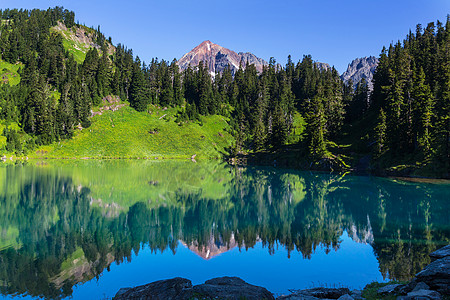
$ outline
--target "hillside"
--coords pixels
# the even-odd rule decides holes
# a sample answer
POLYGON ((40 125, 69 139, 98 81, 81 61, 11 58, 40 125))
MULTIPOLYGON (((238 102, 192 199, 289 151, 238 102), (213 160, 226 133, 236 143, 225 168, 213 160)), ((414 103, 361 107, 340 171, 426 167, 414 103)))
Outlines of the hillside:
POLYGON ((198 158, 217 158, 226 153, 233 140, 229 132, 230 128, 225 117, 219 116, 207 116, 201 118, 202 125, 196 122, 175 123, 178 108, 163 109, 157 106, 150 106, 146 112, 138 112, 131 108, 125 102, 116 106, 110 105, 103 106, 92 118, 92 123, 90 127, 77 130, 72 139, 41 147, 29 154, 30 158, 148 158, 156 159, 167 158, 190 158, 194 155, 198 158))
POLYGON ((19 84, 20 80, 20 76, 18 73, 21 67, 23 67, 24 66, 20 63, 12 64, 4 61, 0 59, 0 84, 4 84, 15 85, 19 84))
MULTIPOLYGON (((82 25, 78 25, 71 28, 67 28, 65 24, 59 21, 57 25, 51 28, 51 32, 55 32, 60 34, 63 38, 63 45, 65 50, 72 54, 74 58, 78 63, 82 63, 85 59, 87 52, 92 48, 96 48, 97 50, 101 50, 101 45, 98 44, 101 43, 101 38, 97 31, 82 25)), ((108 55, 112 55, 115 51, 115 47, 108 41, 103 41, 106 43, 108 55)))

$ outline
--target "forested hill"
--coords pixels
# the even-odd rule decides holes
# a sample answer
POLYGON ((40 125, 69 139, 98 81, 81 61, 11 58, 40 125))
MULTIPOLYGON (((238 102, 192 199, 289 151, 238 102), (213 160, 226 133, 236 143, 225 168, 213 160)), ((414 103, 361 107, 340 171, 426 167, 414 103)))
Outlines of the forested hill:
MULTIPOLYGON (((185 139, 180 133, 195 125, 199 127, 199 143, 186 140, 192 149, 201 149, 207 141, 216 153, 235 155, 247 154, 281 158, 286 165, 313 168, 347 168, 354 166, 367 170, 367 159, 371 160, 371 169, 448 177, 450 162, 449 154, 450 112, 450 23, 431 23, 424 29, 420 26, 403 41, 382 50, 373 82, 373 92, 369 94, 368 83, 363 79, 354 86, 353 82, 344 83, 335 68, 319 68, 308 54, 296 64, 289 57, 286 66, 280 67, 273 58, 258 73, 254 65, 245 63, 234 73, 228 66, 213 79, 204 63, 180 71, 176 61, 153 60, 146 65, 127 48, 119 44, 115 46, 97 29, 90 28, 74 23, 74 13, 60 8, 44 10, 1 10, 0 45, 2 82, 0 90, 0 147, 3 152, 34 153, 45 145, 59 145, 58 149, 74 149, 69 157, 79 157, 81 153, 77 149, 78 135, 82 133, 85 140, 93 141, 94 132, 106 123, 116 131, 110 133, 117 136, 121 129, 114 125, 114 119, 121 115, 123 125, 138 118, 143 125, 151 118, 170 129, 165 132, 139 125, 134 128, 137 146, 135 156, 148 157, 155 150, 141 151, 143 141, 152 143, 152 139, 140 138, 146 134, 159 135, 161 141, 185 139), (228 123, 213 132, 208 126, 218 123, 217 119, 228 123), (111 112, 101 115, 106 103, 111 112), (114 105, 109 105, 109 99, 114 99, 114 105)), ((101 157, 104 151, 100 149, 93 157, 101 157)), ((170 142, 163 147, 170 148, 170 142)))

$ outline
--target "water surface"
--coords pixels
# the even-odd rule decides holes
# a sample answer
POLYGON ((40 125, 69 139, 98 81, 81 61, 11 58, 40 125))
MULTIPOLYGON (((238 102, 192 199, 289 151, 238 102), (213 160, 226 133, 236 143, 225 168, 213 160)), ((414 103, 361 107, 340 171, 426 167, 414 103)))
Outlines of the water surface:
POLYGON ((264 286, 276 294, 286 293, 290 290, 320 285, 363 288, 367 283, 392 279, 407 280, 429 263, 428 253, 450 242, 450 185, 416 182, 370 177, 361 177, 257 167, 236 168, 214 162, 146 161, 120 161, 59 161, 31 162, 24 165, 0 166, 0 297, 9 298, 13 296, 85 299, 102 299, 112 297, 120 287, 141 285, 152 281, 180 276, 190 279, 195 285, 217 276, 238 276, 250 283, 264 286))

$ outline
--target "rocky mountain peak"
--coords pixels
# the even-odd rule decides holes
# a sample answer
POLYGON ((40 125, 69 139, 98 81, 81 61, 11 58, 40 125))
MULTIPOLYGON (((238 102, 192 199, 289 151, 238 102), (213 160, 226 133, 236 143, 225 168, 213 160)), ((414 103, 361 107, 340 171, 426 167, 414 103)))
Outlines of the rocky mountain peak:
POLYGON ((258 72, 262 72, 263 66, 268 64, 267 62, 251 53, 247 52, 246 53, 242 52, 236 53, 236 52, 213 43, 208 40, 206 40, 181 57, 178 63, 181 70, 187 69, 189 65, 192 67, 196 66, 202 61, 205 63, 213 77, 216 73, 220 73, 229 65, 233 73, 237 71, 241 62, 246 63, 254 64, 258 72))
POLYGON ((372 81, 375 70, 378 65, 379 59, 373 56, 368 57, 358 58, 353 60, 348 66, 347 70, 341 75, 341 79, 347 84, 351 79, 355 88, 357 84, 364 77, 368 83, 370 91, 373 87, 372 81))

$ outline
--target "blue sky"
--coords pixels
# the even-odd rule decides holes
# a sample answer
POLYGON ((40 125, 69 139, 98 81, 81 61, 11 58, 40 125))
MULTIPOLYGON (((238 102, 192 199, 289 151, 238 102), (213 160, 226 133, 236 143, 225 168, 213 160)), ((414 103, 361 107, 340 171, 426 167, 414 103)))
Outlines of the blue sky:
POLYGON ((168 60, 177 59, 203 41, 208 40, 237 52, 252 52, 256 55, 267 60, 274 56, 278 62, 285 64, 287 56, 291 54, 294 61, 298 61, 306 54, 311 54, 313 59, 333 65, 342 73, 353 58, 373 55, 378 56, 383 46, 404 38, 410 29, 414 31, 417 23, 426 24, 438 19, 444 22, 450 11, 450 0, 334 0, 222 1, 210 0, 174 1, 112 0, 108 1, 92 0, 0 0, 0 8, 46 8, 58 5, 74 11, 78 20, 88 26, 100 26, 106 37, 111 36, 114 44, 121 43, 133 49, 135 55, 148 62, 154 57, 168 60))

